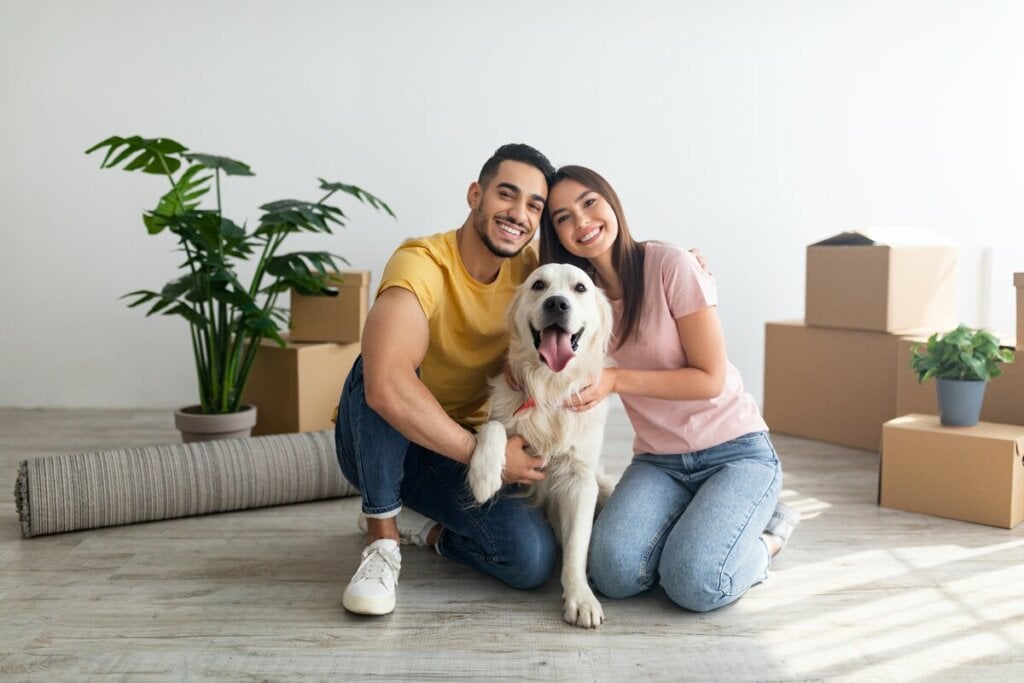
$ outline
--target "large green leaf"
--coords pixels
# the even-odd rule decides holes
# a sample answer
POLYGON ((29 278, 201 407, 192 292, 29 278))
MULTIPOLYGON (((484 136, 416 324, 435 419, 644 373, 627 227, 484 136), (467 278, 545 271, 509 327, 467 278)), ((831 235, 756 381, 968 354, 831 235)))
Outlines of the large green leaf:
POLYGON ((1012 353, 999 347, 999 339, 989 331, 977 330, 962 324, 955 329, 941 336, 937 333, 931 335, 925 344, 917 344, 912 348, 911 367, 917 372, 919 381, 924 381, 932 377, 957 380, 987 380, 1001 375, 998 364, 1013 361, 1012 353))
POLYGON ((260 219, 256 234, 278 234, 305 231, 331 233, 331 223, 344 227, 344 214, 337 207, 321 204, 289 199, 272 202, 259 207, 265 212, 260 219))
POLYGON ((143 138, 137 135, 128 137, 113 136, 87 149, 85 153, 90 154, 95 151, 106 148, 107 152, 100 168, 111 168, 124 164, 123 170, 129 171, 140 170, 145 173, 172 174, 181 166, 181 160, 176 157, 186 151, 185 147, 170 138, 143 138))
POLYGON ((226 157, 199 153, 190 153, 183 155, 187 160, 194 163, 199 164, 208 169, 218 169, 222 171, 227 175, 246 176, 253 176, 255 175, 247 164, 226 157))
POLYGON ((321 189, 332 193, 338 191, 344 192, 369 205, 378 210, 383 210, 389 215, 394 218, 395 214, 387 204, 378 198, 356 186, 337 182, 329 182, 322 178, 318 178, 321 189))

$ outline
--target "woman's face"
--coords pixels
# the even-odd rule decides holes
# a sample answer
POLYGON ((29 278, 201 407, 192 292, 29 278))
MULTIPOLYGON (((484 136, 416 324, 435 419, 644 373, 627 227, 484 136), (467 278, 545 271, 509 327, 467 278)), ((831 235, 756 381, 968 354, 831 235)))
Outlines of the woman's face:
POLYGON ((619 226, 612 208, 602 195, 573 179, 563 179, 550 190, 547 204, 549 213, 560 243, 573 255, 589 259, 593 259, 609 252, 617 237, 619 226))

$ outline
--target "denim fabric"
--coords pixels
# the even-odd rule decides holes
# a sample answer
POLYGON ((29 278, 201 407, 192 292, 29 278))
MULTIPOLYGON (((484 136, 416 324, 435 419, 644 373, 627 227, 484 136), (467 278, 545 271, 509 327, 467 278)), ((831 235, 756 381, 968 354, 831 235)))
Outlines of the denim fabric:
POLYGON ((491 575, 516 588, 532 588, 544 583, 553 573, 556 557, 556 546, 553 532, 541 512, 513 495, 517 487, 507 486, 494 501, 478 507, 467 485, 467 466, 410 442, 366 404, 362 360, 361 356, 355 363, 345 383, 340 400, 335 436, 338 459, 343 475, 361 491, 363 512, 380 515, 405 505, 444 526, 436 547, 442 555, 491 575))
POLYGON ((659 583, 673 602, 692 611, 709 611, 737 600, 753 585, 766 579, 771 558, 761 536, 778 501, 782 480, 781 468, 767 432, 754 432, 709 449, 684 454, 635 456, 595 523, 589 559, 590 576, 596 588, 611 599, 635 595, 659 583))

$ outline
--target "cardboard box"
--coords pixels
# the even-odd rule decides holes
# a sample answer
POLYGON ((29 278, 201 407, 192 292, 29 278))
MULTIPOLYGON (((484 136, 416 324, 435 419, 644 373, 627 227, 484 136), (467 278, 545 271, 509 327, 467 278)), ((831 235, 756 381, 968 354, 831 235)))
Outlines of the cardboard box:
POLYGON ((360 351, 360 344, 310 343, 288 342, 284 349, 271 340, 263 340, 255 360, 243 394, 243 402, 257 406, 257 422, 252 435, 316 431, 334 428, 331 419, 338 402, 344 382, 360 351))
MULTIPOLYGON (((1019 356, 1014 363, 1000 365, 1001 375, 989 381, 986 389, 980 420, 991 422, 1015 425, 1024 425, 1024 356, 1019 356)), ((918 384, 916 372, 909 367, 913 344, 925 341, 925 337, 908 337, 898 341, 897 386, 896 408, 898 416, 913 413, 938 415, 936 382, 931 380, 918 384)))
POLYGON ((1024 350, 1024 273, 1014 273, 1014 283, 1016 290, 1016 348, 1019 350, 1024 350))
POLYGON ((805 317, 808 326, 900 333, 921 329, 941 329, 955 327, 955 280, 956 248, 950 241, 922 228, 871 228, 839 234, 807 247, 805 317))
POLYGON ((893 334, 809 327, 800 321, 767 323, 766 330, 764 417, 772 431, 853 447, 877 451, 881 443, 882 424, 898 415, 896 407, 896 370, 899 336, 893 334))
POLYGON ((303 295, 293 289, 291 293, 291 320, 290 339, 300 342, 324 342, 351 343, 360 341, 369 306, 369 291, 370 273, 366 271, 332 273, 333 284, 328 294, 312 296, 303 295))
POLYGON ((1011 529, 1024 520, 1024 426, 982 422, 973 427, 943 427, 936 416, 913 414, 894 419, 885 425, 880 469, 879 502, 881 506, 1011 529))

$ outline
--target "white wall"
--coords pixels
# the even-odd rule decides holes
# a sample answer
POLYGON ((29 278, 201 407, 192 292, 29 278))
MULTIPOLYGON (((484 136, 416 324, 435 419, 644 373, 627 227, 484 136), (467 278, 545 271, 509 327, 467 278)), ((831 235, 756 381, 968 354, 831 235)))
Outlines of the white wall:
POLYGON ((292 247, 331 249, 378 276, 392 248, 404 237, 455 227, 465 218, 465 189, 492 150, 506 141, 529 141, 559 163, 584 163, 604 173, 619 190, 635 235, 701 247, 721 285, 721 308, 731 356, 755 396, 762 396, 764 321, 803 316, 804 245, 842 229, 873 224, 922 224, 962 243, 959 312, 972 325, 989 314, 981 293, 991 276, 982 269, 983 249, 1021 242, 1024 181, 1024 3, 1012 1, 882 1, 532 2, 201 2, 0 2, 0 406, 176 406, 195 397, 187 329, 177 318, 146 318, 117 299, 130 290, 159 287, 175 274, 171 242, 146 235, 139 216, 164 190, 158 178, 98 169, 99 159, 81 152, 112 133, 173 137, 197 151, 227 155, 251 163, 257 177, 231 180, 225 188, 229 216, 253 220, 259 203, 287 196, 314 198, 316 176, 359 184, 393 204, 397 223, 355 207, 352 228, 332 239, 296 240, 292 247))

